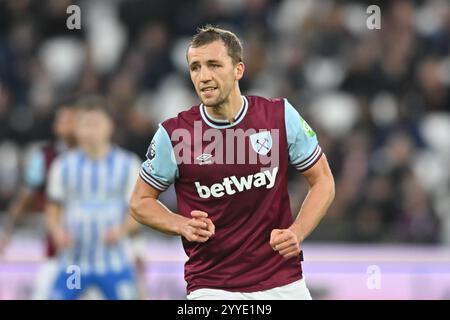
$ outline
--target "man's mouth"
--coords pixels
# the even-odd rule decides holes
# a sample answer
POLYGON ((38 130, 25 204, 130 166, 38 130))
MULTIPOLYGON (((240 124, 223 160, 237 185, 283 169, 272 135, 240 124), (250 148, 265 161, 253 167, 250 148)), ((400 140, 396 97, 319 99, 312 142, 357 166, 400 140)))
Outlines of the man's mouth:
POLYGON ((200 91, 204 93, 212 92, 218 88, 216 87, 209 86, 209 87, 200 88, 202 89, 200 91))

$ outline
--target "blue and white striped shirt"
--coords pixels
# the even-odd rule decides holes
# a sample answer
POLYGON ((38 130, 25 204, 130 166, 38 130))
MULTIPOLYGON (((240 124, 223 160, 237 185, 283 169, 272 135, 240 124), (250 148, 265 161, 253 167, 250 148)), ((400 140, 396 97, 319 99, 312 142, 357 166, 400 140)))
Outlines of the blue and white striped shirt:
POLYGON ((64 227, 72 238, 72 246, 60 253, 61 262, 65 265, 79 265, 83 273, 96 273, 117 272, 128 266, 131 260, 127 250, 126 238, 115 245, 109 246, 104 241, 107 231, 122 226, 127 216, 128 205, 140 167, 140 159, 135 155, 118 147, 112 147, 110 152, 104 159, 96 160, 90 158, 81 150, 74 150, 61 155, 53 163, 50 169, 47 193, 50 200, 57 202, 63 206, 63 217, 64 227))

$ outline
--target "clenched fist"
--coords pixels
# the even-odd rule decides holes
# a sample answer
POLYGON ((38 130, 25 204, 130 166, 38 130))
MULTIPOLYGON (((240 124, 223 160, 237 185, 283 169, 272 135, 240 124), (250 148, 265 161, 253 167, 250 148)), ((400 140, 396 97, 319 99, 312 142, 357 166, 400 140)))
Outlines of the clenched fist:
POLYGON ((193 210, 191 213, 192 219, 187 220, 184 225, 182 229, 182 236, 186 238, 189 241, 194 242, 198 242, 202 243, 208 241, 215 233, 215 227, 212 221, 208 218, 208 214, 205 212, 197 210, 193 210))
POLYGON ((288 229, 274 229, 271 233, 270 242, 270 246, 281 255, 286 259, 294 257, 300 255, 300 246, 299 241, 296 235, 292 230, 288 229))

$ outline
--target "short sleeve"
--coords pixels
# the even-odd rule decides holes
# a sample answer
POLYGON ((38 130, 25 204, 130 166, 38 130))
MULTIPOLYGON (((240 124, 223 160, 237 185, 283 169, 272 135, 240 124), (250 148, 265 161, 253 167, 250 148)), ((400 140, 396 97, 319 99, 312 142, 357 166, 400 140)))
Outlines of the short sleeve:
POLYGON ((175 161, 172 144, 168 134, 164 127, 160 125, 151 142, 146 155, 146 161, 142 164, 140 172, 140 177, 151 186, 161 191, 165 191, 175 180, 178 176, 178 167, 175 161))
POLYGON ((30 157, 25 169, 25 173, 24 178, 27 186, 33 189, 37 189, 45 185, 46 173, 45 162, 43 153, 39 150, 34 150, 30 155, 30 157))
POLYGON ((285 120, 289 154, 290 164, 294 166, 298 171, 303 172, 315 165, 322 155, 322 150, 318 142, 316 133, 301 116, 295 108, 285 98, 285 120))
POLYGON ((61 159, 56 159, 50 167, 47 186, 47 196, 50 201, 60 203, 64 201, 64 190, 63 181, 62 166, 61 159))

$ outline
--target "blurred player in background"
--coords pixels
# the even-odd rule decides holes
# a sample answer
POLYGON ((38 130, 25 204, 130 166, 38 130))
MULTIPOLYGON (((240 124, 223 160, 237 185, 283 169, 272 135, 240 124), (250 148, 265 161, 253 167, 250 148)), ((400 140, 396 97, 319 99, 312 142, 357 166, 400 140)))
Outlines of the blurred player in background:
MULTIPOLYGON (((17 197, 11 203, 8 211, 9 215, 7 221, 3 234, 0 239, 0 254, 10 241, 18 223, 23 219, 24 215, 30 212, 43 212, 46 201, 45 193, 48 171, 54 159, 60 154, 74 147, 75 143, 74 127, 77 114, 77 109, 71 104, 63 104, 56 112, 53 128, 55 139, 38 147, 31 153, 30 158, 25 170, 24 180, 24 184, 17 197)), ((46 238, 46 256, 48 259, 36 276, 36 281, 32 299, 48 299, 49 289, 54 279, 56 272, 56 260, 55 262, 56 248, 49 234, 46 238)))
POLYGON ((202 103, 162 123, 155 135, 140 173, 131 202, 132 215, 141 223, 168 234, 181 235, 185 250, 189 258, 185 265, 188 299, 311 299, 301 268, 302 253, 299 245, 315 228, 325 214, 334 197, 334 182, 326 157, 322 152, 315 133, 286 99, 270 99, 254 96, 242 96, 238 83, 244 73, 241 41, 231 32, 209 26, 200 30, 189 45, 187 56, 191 79, 202 103), (292 216, 287 188, 287 172, 289 164, 295 167, 307 180, 310 190, 295 221, 292 216), (175 183, 179 214, 172 213, 156 199, 171 183, 175 183), (245 138, 245 143, 235 145, 236 138, 245 138), (208 137, 195 135, 197 131, 208 132, 208 137), (245 155, 245 163, 238 163, 237 158, 245 155), (255 155, 259 157, 255 164, 248 161, 255 155), (243 135, 247 129, 253 129, 249 135, 243 135), (267 160, 274 160, 268 168, 267 160))
POLYGON ((140 166, 140 160, 135 155, 116 146, 112 145, 113 121, 106 109, 106 105, 102 99, 92 97, 81 102, 76 127, 76 135, 79 148, 58 157, 51 167, 47 193, 49 200, 46 208, 49 230, 59 250, 59 272, 51 295, 51 299, 77 299, 91 287, 96 287, 108 299, 137 299, 138 295, 135 280, 135 273, 127 236, 138 229, 138 225, 127 213, 129 200, 140 166), (71 287, 67 285, 69 266, 78 266, 81 272, 80 286, 71 287))

